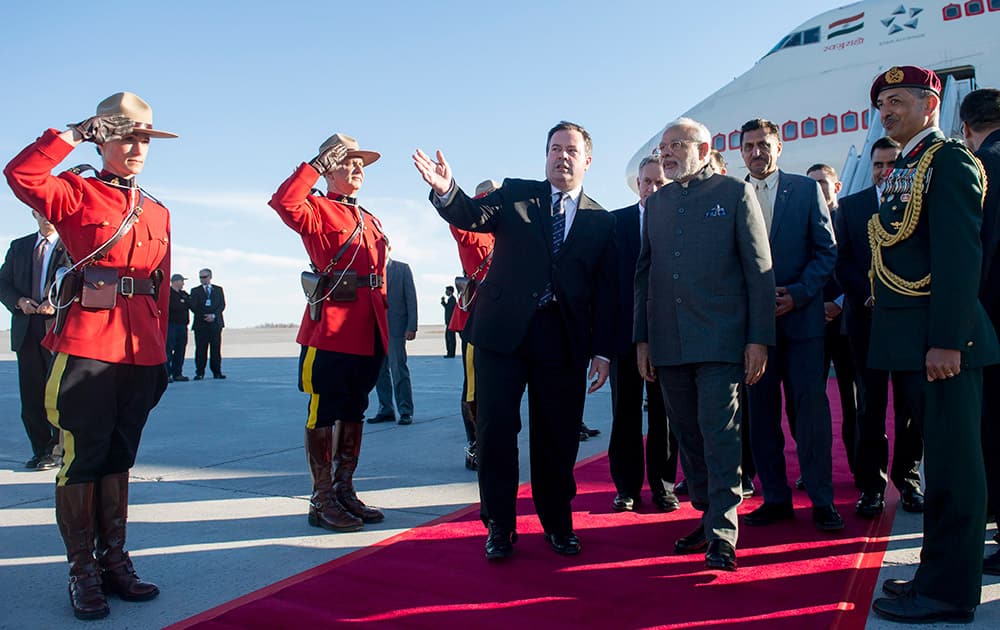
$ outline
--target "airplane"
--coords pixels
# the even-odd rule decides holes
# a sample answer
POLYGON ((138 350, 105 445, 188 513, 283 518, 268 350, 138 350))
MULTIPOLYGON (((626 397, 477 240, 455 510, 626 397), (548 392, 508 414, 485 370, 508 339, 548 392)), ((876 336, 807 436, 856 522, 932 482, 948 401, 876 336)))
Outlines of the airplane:
MULTIPOLYGON (((749 70, 680 115, 704 123, 712 134, 712 147, 724 154, 729 174, 740 177, 747 173, 739 149, 741 124, 755 117, 767 118, 780 126, 783 148, 779 163, 784 171, 803 174, 810 165, 824 162, 849 174, 865 172, 856 166, 867 158, 866 144, 882 136, 878 114, 869 104, 869 90, 874 77, 895 65, 917 65, 935 70, 946 84, 940 125, 945 133, 961 138, 956 109, 963 95, 978 87, 1000 87, 1000 0, 975 0, 960 2, 925 0, 867 0, 827 11, 801 24, 786 35, 749 70)), ((662 127, 630 158, 625 171, 625 181, 635 192, 635 175, 640 160, 652 154, 664 132, 662 127)), ((845 185, 842 195, 867 187, 871 182, 860 176, 845 185)))

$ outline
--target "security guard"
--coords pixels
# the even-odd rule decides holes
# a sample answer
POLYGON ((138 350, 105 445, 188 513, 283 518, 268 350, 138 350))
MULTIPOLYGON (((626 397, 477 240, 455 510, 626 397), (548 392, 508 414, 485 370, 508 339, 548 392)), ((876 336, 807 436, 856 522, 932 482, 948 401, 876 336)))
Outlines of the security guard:
POLYGON ((923 542, 920 564, 912 581, 888 580, 882 588, 890 596, 873 602, 874 612, 892 620, 911 623, 972 621, 981 593, 982 544, 985 515, 985 475, 980 440, 982 367, 1000 361, 1000 348, 985 311, 977 299, 982 251, 980 235, 985 177, 980 163, 962 143, 945 138, 938 128, 941 83, 933 71, 913 66, 893 67, 876 78, 869 94, 889 136, 904 147, 882 190, 879 211, 869 222, 874 306, 869 367, 896 372, 901 386, 895 393, 903 398, 923 432, 926 493, 923 542))
POLYGON ((379 159, 380 153, 360 149, 355 138, 338 133, 325 140, 314 160, 301 164, 279 188, 269 203, 285 224, 300 234, 314 270, 325 280, 303 317, 296 341, 301 345, 299 389, 310 395, 305 434, 305 449, 314 485, 308 518, 310 525, 336 531, 356 531, 365 524, 383 521, 384 513, 363 503, 354 492, 353 479, 361 447, 364 413, 388 346, 387 299, 384 281, 388 246, 378 219, 359 205, 355 196, 364 182, 364 168, 379 159), (328 195, 312 194, 312 187, 322 174, 327 183, 328 195))
POLYGON ((69 597, 77 618, 96 619, 110 614, 105 593, 112 593, 127 601, 144 601, 157 597, 159 588, 138 578, 125 547, 129 476, 147 417, 166 387, 165 353, 169 292, 161 281, 170 275, 169 211, 137 186, 136 179, 144 165, 151 138, 173 138, 177 135, 153 128, 151 107, 134 93, 120 92, 100 102, 96 115, 61 132, 51 128, 9 162, 4 172, 15 195, 53 223, 83 279, 81 292, 57 297, 56 309, 68 309, 61 330, 54 326, 42 343, 54 353, 46 386, 46 408, 49 421, 64 432, 65 448, 63 464, 57 475, 55 495, 56 517, 67 551, 70 568, 69 597), (51 170, 84 140, 96 143, 104 166, 96 177, 83 177, 80 166, 53 177, 51 170), (110 242, 114 244, 101 256, 92 256, 110 242))

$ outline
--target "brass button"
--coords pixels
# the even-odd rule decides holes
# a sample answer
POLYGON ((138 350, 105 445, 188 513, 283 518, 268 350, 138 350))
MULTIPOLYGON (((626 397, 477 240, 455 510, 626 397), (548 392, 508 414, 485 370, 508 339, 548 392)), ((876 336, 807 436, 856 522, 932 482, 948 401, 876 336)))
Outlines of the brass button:
POLYGON ((106 226, 110 225, 109 221, 106 220, 101 223, 102 226, 106 226))
POLYGON ((136 246, 138 247, 140 247, 144 244, 140 241, 137 241, 136 246))
POLYGON ((974 346, 974 342, 972 341, 968 341, 967 343, 967 347, 971 348, 974 346))
POLYGON ((135 270, 135 268, 134 267, 130 267, 129 270, 130 272, 134 272, 135 270))
POLYGON ((166 237, 164 237, 163 240, 164 243, 168 243, 169 241, 170 240, 166 237))
POLYGON ((102 286, 106 283, 102 280, 100 280, 97 282, 97 286, 102 286))

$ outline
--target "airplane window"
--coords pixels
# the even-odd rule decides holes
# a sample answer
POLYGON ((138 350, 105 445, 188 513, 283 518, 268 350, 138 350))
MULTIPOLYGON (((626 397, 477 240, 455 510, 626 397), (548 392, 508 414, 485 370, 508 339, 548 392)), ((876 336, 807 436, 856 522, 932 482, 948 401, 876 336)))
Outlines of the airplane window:
POLYGON ((729 134, 729 140, 728 138, 729 145, 730 150, 736 150, 740 149, 740 131, 734 131, 729 134))
POLYGON ((832 134, 837 132, 837 117, 829 114, 822 118, 821 125, 822 134, 827 135, 832 134))
POLYGON ((724 134, 718 134, 713 137, 712 143, 713 149, 721 152, 726 150, 726 138, 724 134))
POLYGON ((783 141, 792 141, 798 139, 798 123, 794 121, 787 121, 782 127, 782 133, 783 141))
POLYGON ((820 42, 820 27, 818 26, 813 28, 792 33, 781 39, 765 56, 767 56, 779 50, 809 44, 814 44, 820 42))
POLYGON ((996 11, 1000 11, 1000 0, 987 0, 987 7, 991 12, 996 11))
POLYGON ((813 118, 808 118, 802 121, 802 136, 806 138, 813 137, 817 136, 817 120, 813 118))
POLYGON ((805 31, 803 31, 803 44, 809 44, 818 43, 820 40, 820 27, 815 27, 805 31))
POLYGON ((960 5, 956 4, 947 4, 942 10, 943 20, 948 21, 958 19, 961 17, 961 9, 960 5))
POLYGON ((858 127, 858 115, 854 112, 847 112, 841 116, 841 125, 842 131, 847 132, 857 131, 858 127))
POLYGON ((982 2, 977 0, 973 0, 965 3, 965 9, 966 15, 972 16, 973 15, 979 15, 984 13, 984 7, 982 2))
POLYGON ((871 110, 867 109, 862 112, 862 129, 869 129, 869 121, 870 111, 871 110))

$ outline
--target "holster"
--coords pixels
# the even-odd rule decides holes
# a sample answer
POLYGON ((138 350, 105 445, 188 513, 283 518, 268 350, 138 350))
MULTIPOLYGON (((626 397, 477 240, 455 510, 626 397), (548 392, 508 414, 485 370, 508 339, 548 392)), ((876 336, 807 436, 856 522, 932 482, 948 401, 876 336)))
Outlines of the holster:
POLYGON ((67 268, 62 268, 57 271, 55 279, 56 287, 57 304, 64 307, 57 308, 52 330, 55 335, 60 334, 64 326, 72 302, 78 299, 82 278, 82 274, 78 271, 71 271, 67 268))
POLYGON ((313 321, 319 321, 322 315, 323 301, 329 289, 330 277, 324 274, 312 271, 302 271, 300 278, 302 288, 308 301, 310 318, 313 321))
POLYGON ((83 281, 80 296, 80 304, 85 308, 101 310, 111 309, 115 307, 118 290, 118 269, 111 267, 101 267, 89 266, 84 268, 82 275, 83 281))

